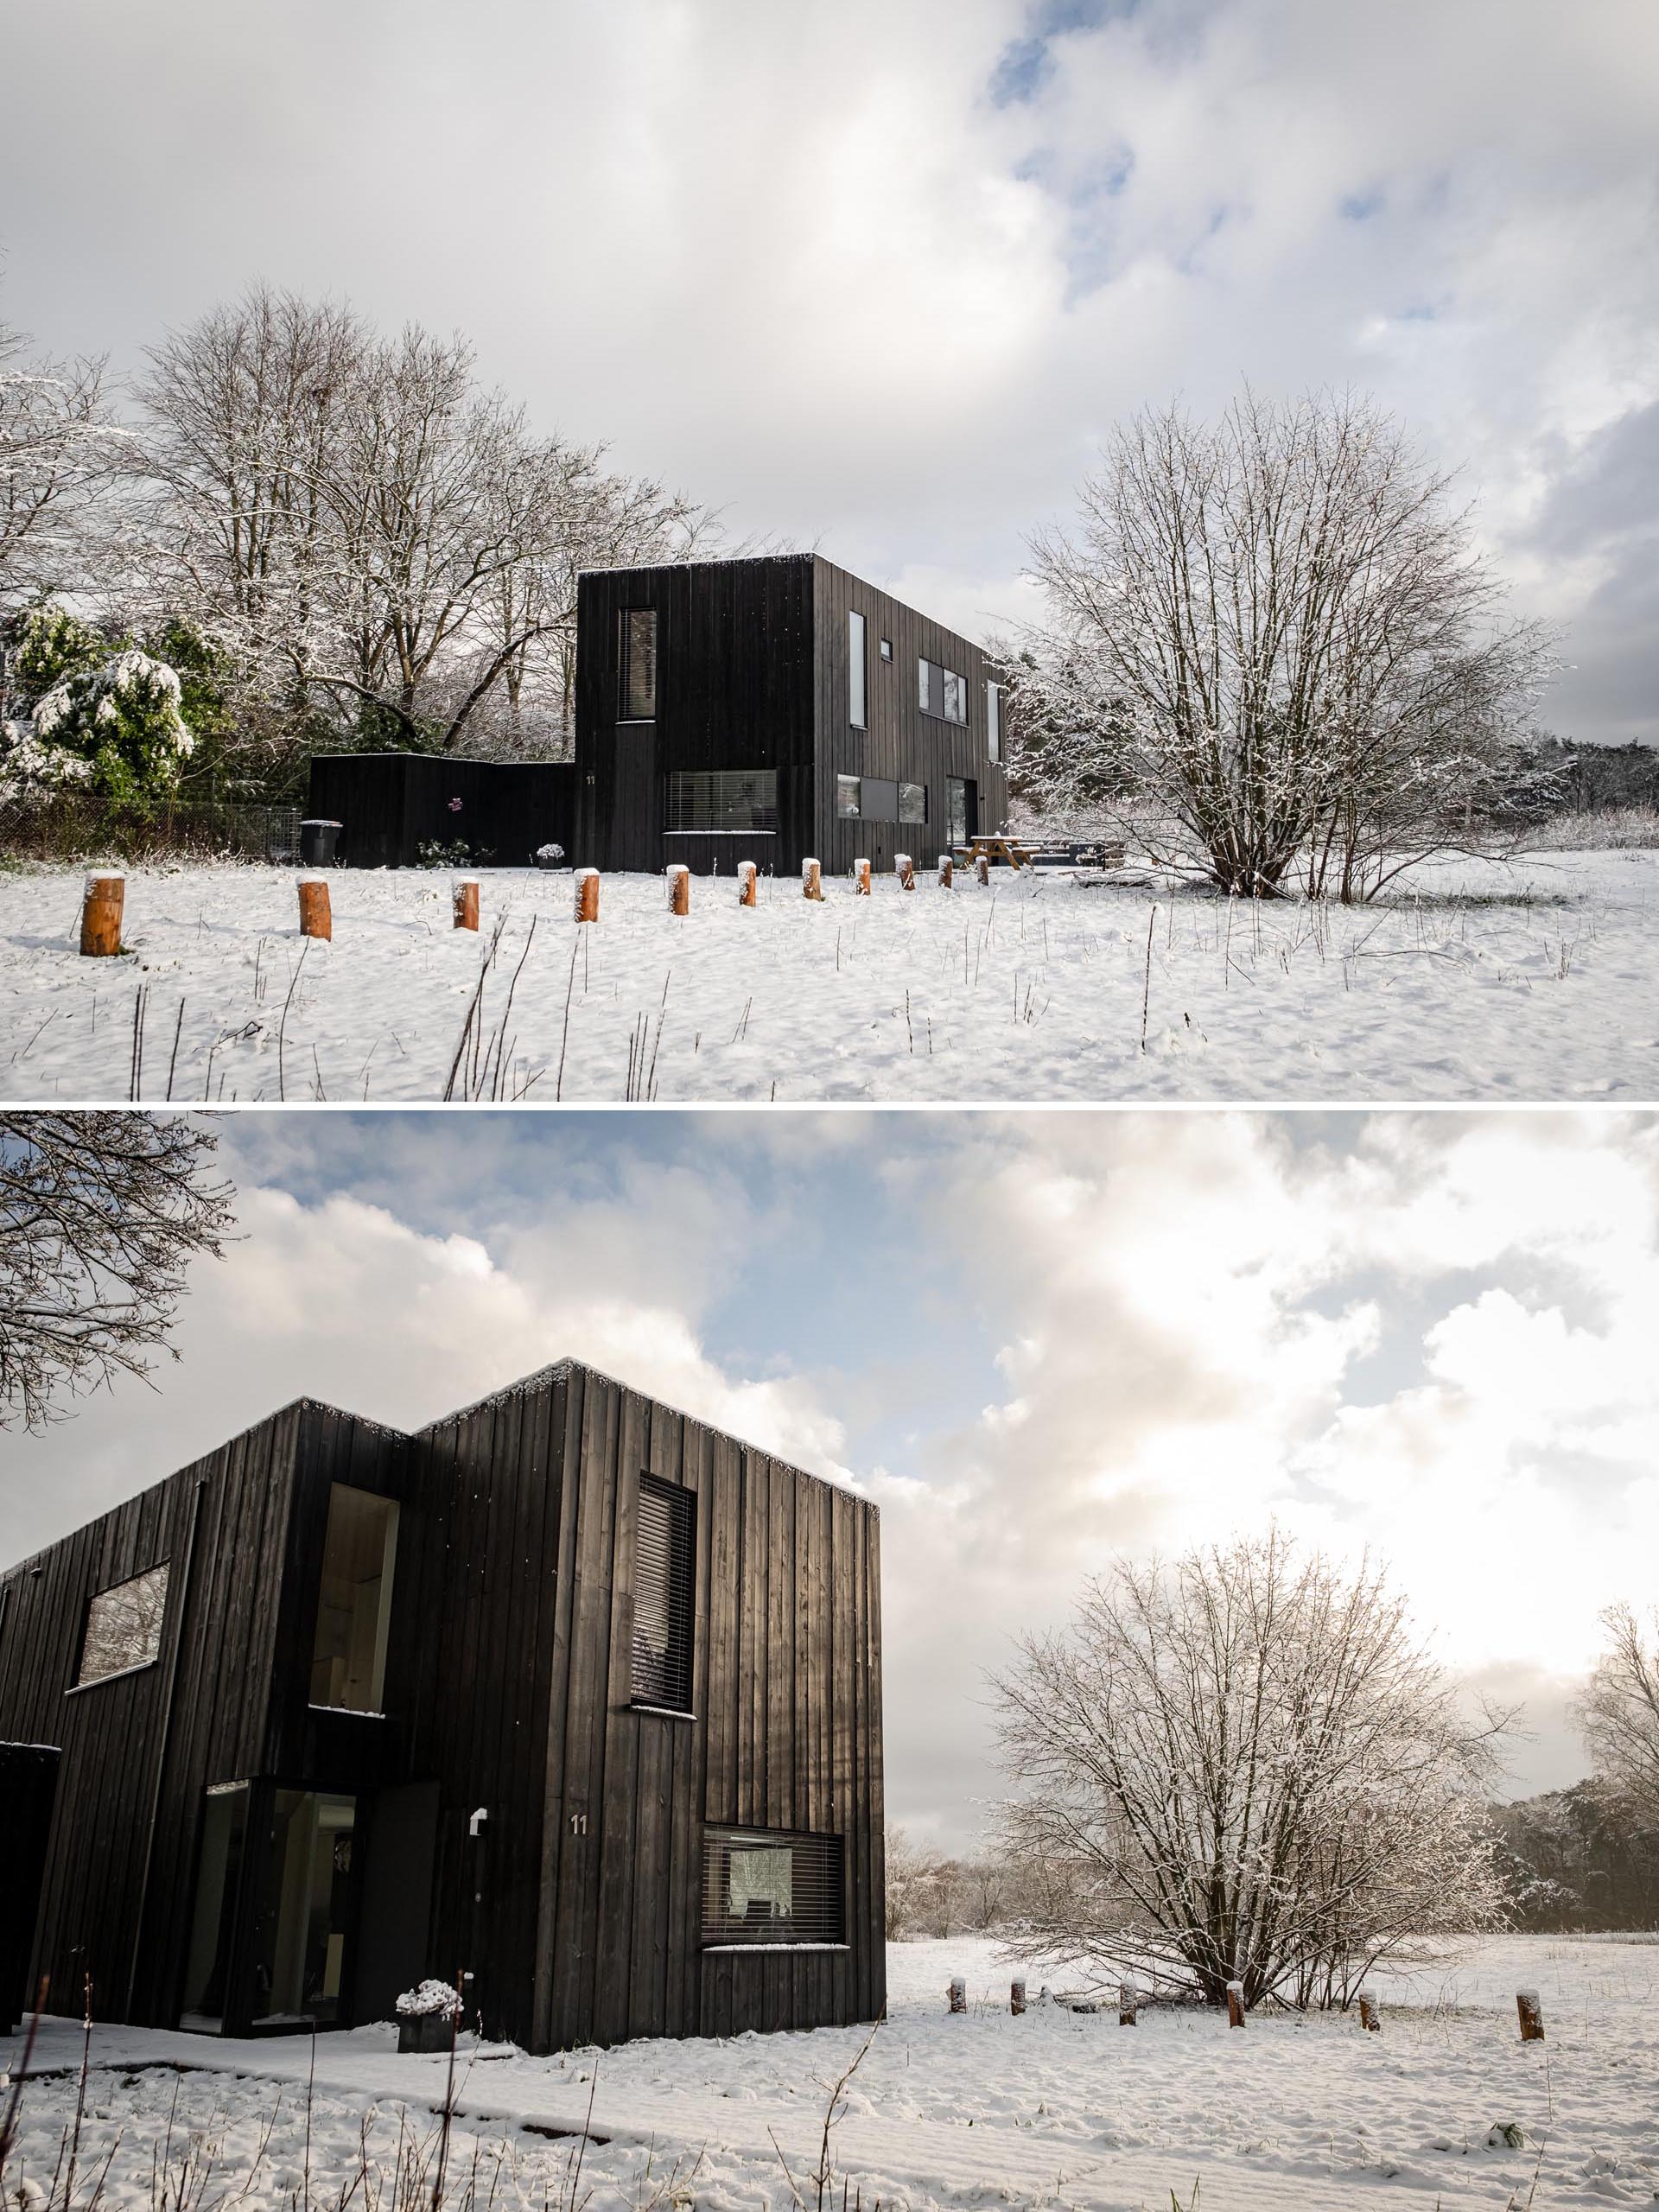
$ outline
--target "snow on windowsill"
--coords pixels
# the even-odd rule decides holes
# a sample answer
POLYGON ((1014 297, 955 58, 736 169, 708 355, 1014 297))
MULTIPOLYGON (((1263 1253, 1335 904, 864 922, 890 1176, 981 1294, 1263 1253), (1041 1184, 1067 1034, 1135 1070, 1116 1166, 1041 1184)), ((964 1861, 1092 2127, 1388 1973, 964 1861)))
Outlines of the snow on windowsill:
POLYGON ((146 1671, 161 1663, 159 1652, 156 1657, 73 1683, 64 1692, 65 1696, 73 1696, 146 1671))
POLYGON ((750 1955, 792 1952, 849 1952, 852 1946, 844 1942, 790 1942, 727 1943, 705 1944, 702 1947, 704 1953, 743 1953, 750 1955))
POLYGON ((343 1707, 310 1702, 307 1706, 309 1712, 338 1714, 357 1719, 383 1720, 387 1717, 384 1710, 343 1707))
POLYGON ((671 1707, 642 1700, 631 1700, 629 1709, 634 1712, 690 1721, 695 1721, 698 1717, 695 1712, 683 1708, 671 1707))

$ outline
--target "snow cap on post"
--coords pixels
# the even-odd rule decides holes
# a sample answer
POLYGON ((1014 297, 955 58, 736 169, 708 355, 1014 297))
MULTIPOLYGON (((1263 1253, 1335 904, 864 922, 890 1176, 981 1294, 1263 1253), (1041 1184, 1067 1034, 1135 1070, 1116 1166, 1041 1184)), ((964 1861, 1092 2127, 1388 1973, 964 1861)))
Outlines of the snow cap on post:
POLYGON ((901 888, 909 891, 914 889, 914 867, 912 856, 900 853, 894 855, 894 872, 901 888))
POLYGON ((120 953, 125 874, 118 870, 99 868, 88 871, 85 878, 79 950, 82 957, 109 957, 120 953))
POLYGON ((805 899, 822 902, 821 865, 818 859, 810 857, 804 860, 802 864, 803 893, 805 899))
POLYGON ((593 867, 576 870, 574 880, 574 918, 578 923, 596 923, 599 918, 600 872, 593 867))
POLYGON ((953 886, 953 856, 947 852, 938 856, 938 880, 940 888, 950 889, 953 886))
POLYGON ((854 861, 855 895, 872 896, 871 873, 871 862, 867 857, 859 857, 854 861))
POLYGON ((975 855, 974 868, 976 880, 982 886, 988 886, 989 881, 989 856, 982 852, 975 855))
POLYGON ((669 912, 674 915, 683 916, 689 914, 690 868, 686 863, 676 862, 668 865, 664 870, 669 912))
POLYGON ((958 1976, 951 1979, 949 1986, 949 2007, 951 2013, 963 2013, 967 2011, 965 1978, 958 1976))
POLYGON ((753 909, 757 904, 757 866, 753 861, 742 861, 738 863, 737 872, 739 890, 739 904, 753 909))
POLYGON ((1238 1980, 1229 1981, 1226 1989, 1226 1998, 1230 2028, 1243 2028, 1245 2024, 1243 1983, 1238 1980))
POLYGON ((454 878, 452 887, 453 922, 455 928, 475 931, 479 929, 480 880, 476 876, 461 876, 454 878))

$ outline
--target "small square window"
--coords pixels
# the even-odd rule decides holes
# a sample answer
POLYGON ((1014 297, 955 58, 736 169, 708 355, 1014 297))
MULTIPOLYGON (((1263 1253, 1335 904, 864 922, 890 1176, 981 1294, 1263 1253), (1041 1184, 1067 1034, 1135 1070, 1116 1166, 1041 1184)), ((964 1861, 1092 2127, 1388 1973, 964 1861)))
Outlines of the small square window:
POLYGON ((893 650, 892 640, 883 636, 880 640, 880 658, 885 662, 891 662, 893 658, 893 650))
POLYGON ((94 1595, 88 1605, 77 1687, 152 1664, 159 1656, 165 1611, 168 1569, 165 1561, 94 1595))

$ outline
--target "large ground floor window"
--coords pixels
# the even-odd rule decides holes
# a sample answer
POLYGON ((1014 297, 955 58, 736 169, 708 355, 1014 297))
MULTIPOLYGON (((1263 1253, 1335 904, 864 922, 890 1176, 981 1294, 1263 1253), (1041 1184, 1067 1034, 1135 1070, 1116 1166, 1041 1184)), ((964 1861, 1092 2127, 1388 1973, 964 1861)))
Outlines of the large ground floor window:
POLYGON ((674 772, 668 774, 664 828, 670 835, 774 834, 778 827, 777 772, 773 769, 674 772))
POLYGON ((354 1914, 353 1853, 358 1801, 351 1795, 281 1787, 267 1783, 239 1783, 209 1789, 204 1808, 194 1907, 182 1995, 181 2026, 210 2031, 333 2026, 342 2020, 348 1949, 354 1914))
POLYGON ((838 1945, 846 1942, 842 1839, 837 1836, 709 1827, 704 1834, 702 1939, 706 1947, 756 1947, 810 1944, 838 1945))

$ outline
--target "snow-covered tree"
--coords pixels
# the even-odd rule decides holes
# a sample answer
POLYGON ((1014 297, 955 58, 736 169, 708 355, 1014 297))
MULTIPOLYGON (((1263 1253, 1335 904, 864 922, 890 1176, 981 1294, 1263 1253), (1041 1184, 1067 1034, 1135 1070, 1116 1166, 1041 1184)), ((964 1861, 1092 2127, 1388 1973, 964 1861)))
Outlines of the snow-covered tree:
POLYGON ((448 751, 509 734, 556 742, 569 709, 576 569, 611 563, 683 556, 709 527, 700 510, 658 485, 607 473, 602 450, 533 433, 522 410, 476 382, 471 346, 412 327, 386 340, 348 308, 257 288, 156 347, 140 391, 153 495, 146 521, 153 605, 184 615, 243 672, 245 709, 327 726, 353 741, 448 751))
POLYGON ((1347 2004, 1370 1967, 1418 1939, 1465 1936, 1501 1921, 1503 1894, 1484 1802, 1503 1715, 1467 1719, 1456 1688, 1412 1636, 1404 1606, 1368 1562, 1349 1576, 1317 1554, 1303 1558, 1276 1529, 1265 1538, 1193 1552, 1172 1563, 1122 1561, 1086 1585, 1068 1630, 1022 1639, 1018 1661, 995 1681, 1002 1756, 1014 1790, 1000 1811, 1002 1840, 1015 1869, 1020 1931, 1038 1956, 1090 1959, 1104 1971, 1190 1986, 1217 2005, 1237 1980, 1249 2005, 1270 1996, 1296 2005, 1347 2004))
POLYGON ((1118 793, 1133 801, 1135 835, 1161 859, 1200 867, 1226 892, 1267 897, 1292 887, 1352 899, 1372 896, 1403 868, 1434 851, 1488 847, 1505 820, 1523 818, 1521 788, 1542 772, 1527 749, 1533 706, 1553 663, 1544 627, 1503 619, 1501 588, 1474 544, 1468 516, 1451 505, 1451 480, 1420 457, 1397 424, 1365 399, 1326 394, 1276 405, 1247 391, 1217 423, 1197 423, 1179 409, 1143 412, 1109 436, 1098 470, 1084 481, 1076 526, 1043 531, 1033 539, 1033 573, 1047 600, 1048 620, 1007 643, 1014 777, 1045 810, 1062 812, 1118 793))
POLYGON ((1607 1641, 1577 1707, 1579 1722, 1597 1770, 1650 1824, 1659 1824, 1659 1605, 1653 1608, 1645 1624, 1630 1605, 1618 1604, 1605 1610, 1601 1618, 1607 1641))
MULTIPOLYGON (((126 441, 109 416, 102 390, 102 363, 96 361, 57 362, 30 358, 23 335, 0 323, 0 618, 42 593, 68 588, 81 579, 86 563, 85 532, 92 507, 126 455, 126 441)), ((0 713, 6 710, 3 675, 0 671, 0 713)))

